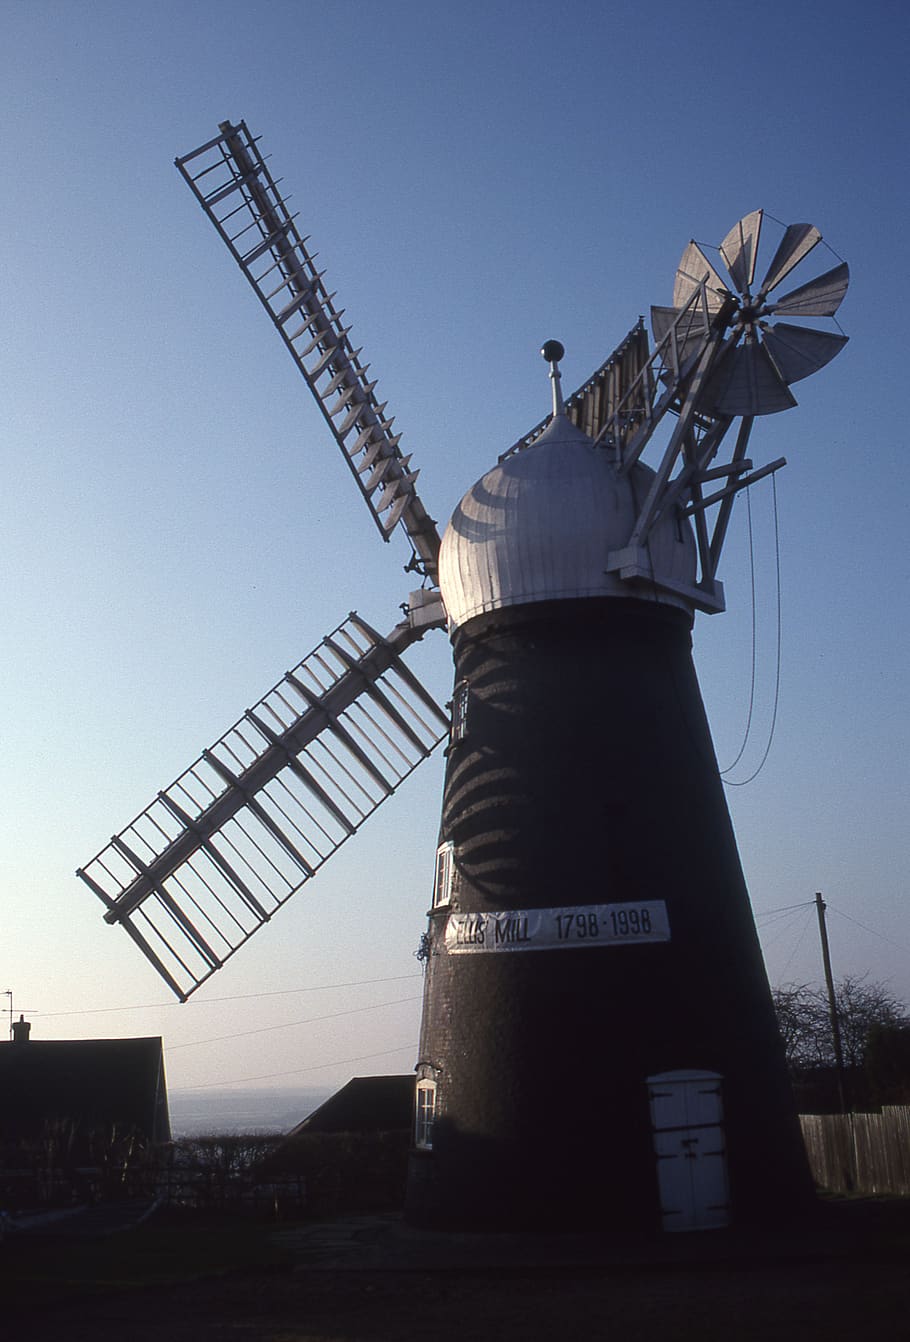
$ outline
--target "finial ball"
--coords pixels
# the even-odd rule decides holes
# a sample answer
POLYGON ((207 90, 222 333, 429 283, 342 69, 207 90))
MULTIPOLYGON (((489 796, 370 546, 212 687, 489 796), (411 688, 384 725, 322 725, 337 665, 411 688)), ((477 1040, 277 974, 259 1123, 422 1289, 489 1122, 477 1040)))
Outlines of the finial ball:
POLYGON ((557 362, 563 358, 565 354, 564 346, 557 340, 548 340, 542 347, 540 352, 543 358, 550 363, 557 362))

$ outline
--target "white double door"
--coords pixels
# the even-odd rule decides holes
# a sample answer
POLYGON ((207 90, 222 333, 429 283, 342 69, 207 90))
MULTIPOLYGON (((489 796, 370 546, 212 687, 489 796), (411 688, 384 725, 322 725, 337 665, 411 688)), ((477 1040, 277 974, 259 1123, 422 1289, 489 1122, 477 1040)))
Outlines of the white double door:
POLYGON ((729 1223, 729 1196, 720 1075, 711 1072, 688 1070, 658 1074, 648 1078, 654 1152, 656 1157, 663 1229, 670 1231, 687 1231, 722 1227, 729 1223))

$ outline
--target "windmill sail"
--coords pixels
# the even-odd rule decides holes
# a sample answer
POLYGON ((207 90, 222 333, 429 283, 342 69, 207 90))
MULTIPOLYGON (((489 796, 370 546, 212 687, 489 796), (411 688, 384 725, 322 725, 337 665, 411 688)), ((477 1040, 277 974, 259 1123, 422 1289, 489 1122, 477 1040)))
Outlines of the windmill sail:
POLYGON ((401 522, 415 551, 415 568, 435 582, 440 537, 414 489, 417 475, 399 449, 400 435, 392 432, 393 420, 374 394, 375 384, 348 338, 350 328, 343 325, 343 310, 336 310, 315 263, 245 122, 236 126, 224 122, 219 136, 176 161, 178 168, 265 307, 318 404, 352 472, 372 516, 385 540, 401 522))
POLYGON ((400 655, 416 636, 406 623, 385 640, 353 613, 78 873, 107 906, 106 921, 121 923, 178 997, 184 1001, 295 893, 448 733, 448 717, 403 662, 400 655))

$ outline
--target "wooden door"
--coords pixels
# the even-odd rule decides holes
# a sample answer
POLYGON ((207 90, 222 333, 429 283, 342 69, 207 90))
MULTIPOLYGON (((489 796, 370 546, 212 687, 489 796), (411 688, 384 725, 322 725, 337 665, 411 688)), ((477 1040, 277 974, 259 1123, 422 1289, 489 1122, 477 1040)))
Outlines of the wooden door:
POLYGON ((662 1226, 667 1231, 685 1231, 723 1227, 729 1223, 729 1198, 720 1075, 710 1072, 689 1070, 659 1074, 648 1078, 654 1148, 657 1164, 662 1226))

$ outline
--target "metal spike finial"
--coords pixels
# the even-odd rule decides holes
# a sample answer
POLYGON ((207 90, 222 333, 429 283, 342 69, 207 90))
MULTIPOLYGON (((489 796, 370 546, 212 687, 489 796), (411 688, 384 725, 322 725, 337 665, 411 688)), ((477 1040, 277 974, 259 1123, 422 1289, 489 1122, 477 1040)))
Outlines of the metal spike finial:
POLYGON ((550 365, 550 377, 552 385, 553 409, 553 417, 565 414, 565 407, 561 387, 561 375, 558 364, 565 354, 565 347, 557 340, 547 340, 540 350, 541 355, 550 365))

